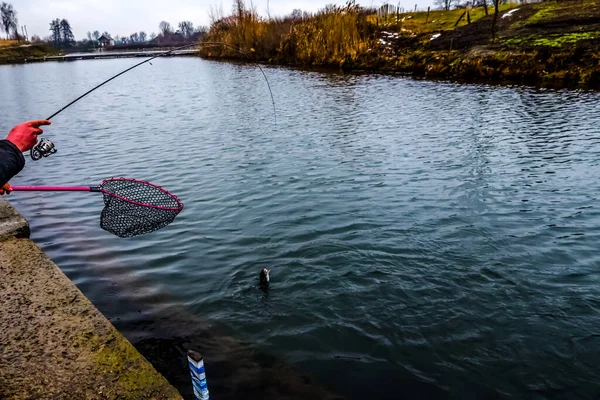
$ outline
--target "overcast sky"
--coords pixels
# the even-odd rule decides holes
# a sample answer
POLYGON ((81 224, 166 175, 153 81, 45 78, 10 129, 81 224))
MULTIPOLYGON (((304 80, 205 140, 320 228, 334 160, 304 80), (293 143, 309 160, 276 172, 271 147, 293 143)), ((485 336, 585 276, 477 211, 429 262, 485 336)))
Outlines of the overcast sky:
MULTIPOLYGON (((49 22, 56 18, 65 18, 70 22, 76 39, 83 39, 88 31, 107 31, 112 35, 129 35, 134 32, 144 31, 149 34, 158 31, 158 22, 165 20, 176 26, 178 22, 186 20, 192 21, 196 25, 210 25, 209 13, 211 6, 221 7, 228 14, 232 7, 232 0, 174 0, 154 1, 130 0, 7 0, 15 7, 20 26, 26 25, 30 37, 35 34, 44 37, 49 35, 49 22)), ((292 10, 298 8, 304 11, 316 11, 328 4, 344 4, 345 0, 257 0, 253 1, 259 14, 266 15, 269 8, 271 15, 279 16, 290 14, 292 10)), ((414 8, 416 3, 420 9, 433 4, 433 0, 405 0, 400 2, 401 6, 407 8, 414 8)), ((363 0, 358 3, 367 6, 379 6, 385 2, 381 0, 363 0)), ((389 3, 397 4, 397 0, 389 3)))

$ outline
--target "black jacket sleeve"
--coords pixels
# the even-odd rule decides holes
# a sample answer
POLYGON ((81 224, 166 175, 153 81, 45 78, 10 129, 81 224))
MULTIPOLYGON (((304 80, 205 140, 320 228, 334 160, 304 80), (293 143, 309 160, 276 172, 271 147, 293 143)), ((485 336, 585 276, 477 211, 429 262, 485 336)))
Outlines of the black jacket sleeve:
POLYGON ((21 171, 25 165, 25 161, 24 157, 18 148, 11 142, 7 140, 0 140, 0 187, 4 186, 10 179, 21 171))

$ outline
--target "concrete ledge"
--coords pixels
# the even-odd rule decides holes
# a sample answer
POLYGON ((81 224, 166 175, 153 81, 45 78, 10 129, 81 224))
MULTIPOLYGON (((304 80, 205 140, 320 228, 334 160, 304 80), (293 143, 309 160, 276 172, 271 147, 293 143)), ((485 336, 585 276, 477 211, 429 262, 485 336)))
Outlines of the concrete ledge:
POLYGON ((181 399, 180 394, 152 366, 112 325, 42 251, 37 245, 27 238, 30 228, 23 225, 24 219, 4 201, 0 200, 0 231, 3 239, 0 243, 0 290, 2 301, 0 308, 0 399, 181 399))
POLYGON ((0 242, 12 238, 29 238, 30 234, 30 229, 28 224, 24 217, 13 207, 9 203, 2 199, 0 199, 0 242))

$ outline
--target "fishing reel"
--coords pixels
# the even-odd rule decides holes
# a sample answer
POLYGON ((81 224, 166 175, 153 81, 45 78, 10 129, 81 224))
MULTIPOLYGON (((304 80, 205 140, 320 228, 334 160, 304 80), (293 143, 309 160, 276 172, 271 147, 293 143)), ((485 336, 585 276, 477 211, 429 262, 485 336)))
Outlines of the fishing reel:
POLYGON ((35 161, 39 160, 43 157, 48 157, 48 156, 57 152, 57 150, 52 142, 49 139, 43 138, 30 150, 31 159, 35 161))

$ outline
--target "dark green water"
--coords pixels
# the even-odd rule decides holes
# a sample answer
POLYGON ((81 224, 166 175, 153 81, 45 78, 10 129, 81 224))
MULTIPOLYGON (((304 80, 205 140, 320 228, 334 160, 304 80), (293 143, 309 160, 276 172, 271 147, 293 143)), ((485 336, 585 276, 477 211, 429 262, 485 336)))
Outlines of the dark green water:
MULTIPOLYGON (((156 233, 129 240, 118 239, 101 230, 97 223, 103 200, 92 194, 13 194, 10 199, 31 222, 34 239, 114 324, 135 342, 174 339, 191 325, 203 324, 258 351, 284 360, 333 392, 348 398, 543 398, 548 397, 591 398, 600 395, 598 364, 600 360, 600 94, 592 93, 436 83, 394 77, 345 75, 268 68, 278 113, 276 126, 265 82, 257 68, 188 58, 163 59, 123 77, 57 117, 46 135, 56 143, 60 153, 39 162, 30 162, 13 184, 94 184, 110 176, 136 177, 163 185, 181 198, 186 207, 172 225, 156 233), (272 284, 268 294, 257 288, 259 269, 271 268, 272 284)), ((134 63, 129 59, 0 67, 0 132, 24 120, 45 117, 98 82, 134 63)), ((228 379, 211 388, 210 360, 207 356, 208 384, 215 399, 228 379)))

